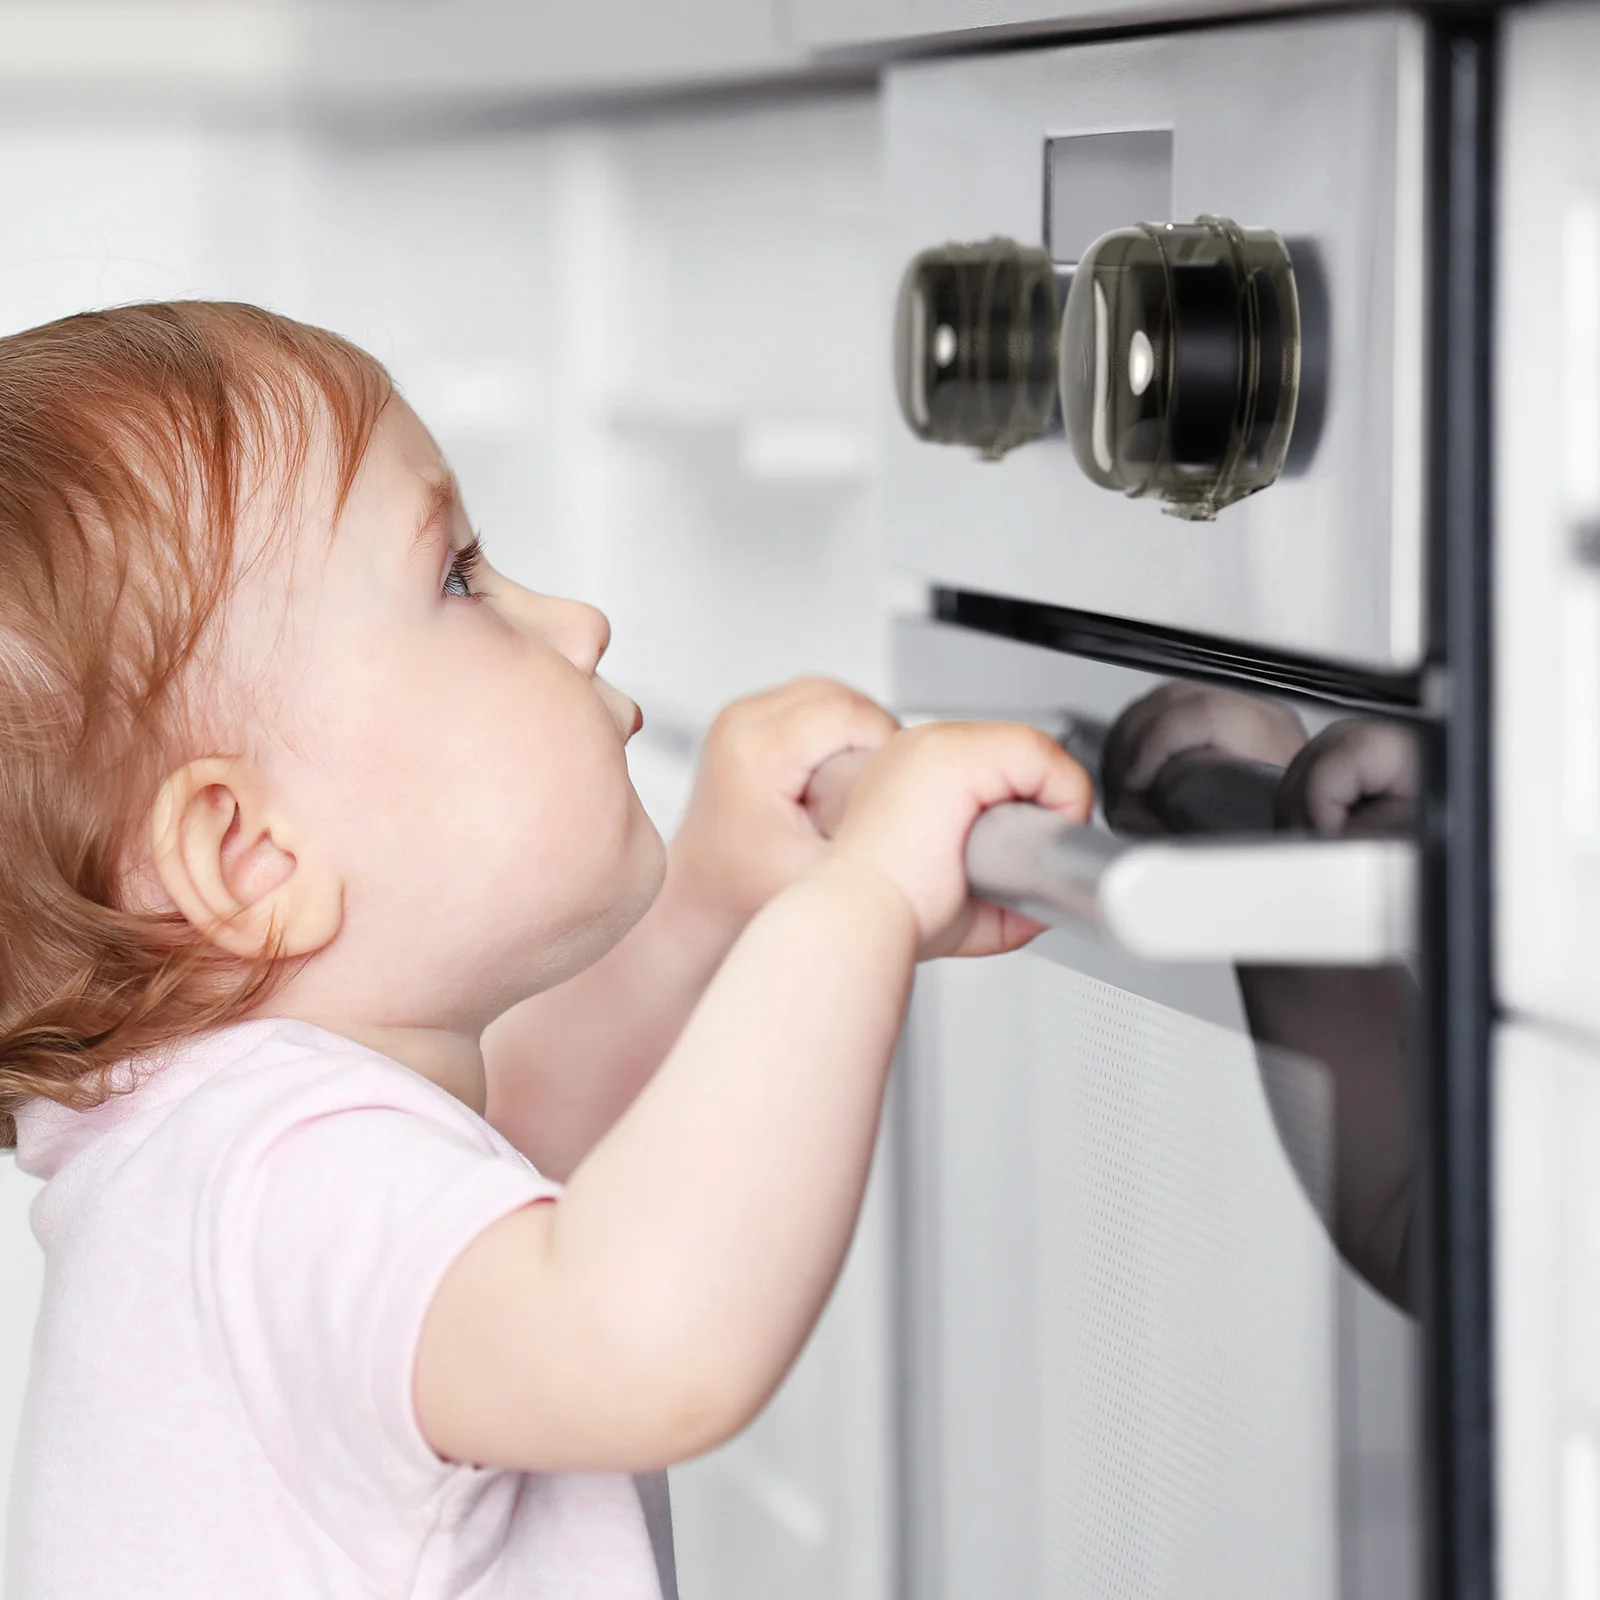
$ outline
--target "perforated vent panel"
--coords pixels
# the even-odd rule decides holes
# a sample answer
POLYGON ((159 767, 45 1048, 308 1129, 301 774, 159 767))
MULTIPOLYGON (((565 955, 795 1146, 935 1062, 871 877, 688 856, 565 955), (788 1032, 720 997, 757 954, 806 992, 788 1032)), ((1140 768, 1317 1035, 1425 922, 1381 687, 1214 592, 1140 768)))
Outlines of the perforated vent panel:
MULTIPOLYGON (((1290 1167, 1267 1106, 1253 1049, 1244 1037, 1057 965, 1033 960, 1027 983, 1035 1353, 1037 1371, 1038 1592, 1055 1600, 1329 1600, 1338 1593, 1335 1261, 1312 1206, 1290 1167)), ((1312 1153, 1328 1123, 1320 1072, 1277 1065, 1277 1090, 1296 1106, 1296 1142, 1312 1153)))

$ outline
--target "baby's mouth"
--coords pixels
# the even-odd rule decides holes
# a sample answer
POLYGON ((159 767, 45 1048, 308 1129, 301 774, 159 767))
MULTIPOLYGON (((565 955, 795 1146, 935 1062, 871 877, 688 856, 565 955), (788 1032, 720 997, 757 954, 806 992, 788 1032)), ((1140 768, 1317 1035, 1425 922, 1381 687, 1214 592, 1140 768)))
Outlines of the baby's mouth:
POLYGON ((624 743, 628 742, 643 726, 643 713, 638 705, 603 679, 596 679, 601 697, 616 722, 624 743))

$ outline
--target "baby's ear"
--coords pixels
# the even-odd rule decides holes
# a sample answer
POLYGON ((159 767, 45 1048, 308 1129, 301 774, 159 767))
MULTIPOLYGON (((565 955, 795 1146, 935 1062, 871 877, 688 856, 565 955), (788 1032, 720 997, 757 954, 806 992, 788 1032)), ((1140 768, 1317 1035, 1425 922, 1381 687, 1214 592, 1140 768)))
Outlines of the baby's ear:
POLYGON ((209 757, 190 762, 167 776, 158 793, 149 818, 152 866, 172 903, 201 933, 220 948, 243 957, 255 956, 281 935, 281 955, 297 957, 321 949, 335 936, 342 922, 342 881, 296 854, 295 830, 287 812, 270 801, 254 767, 242 757, 209 757))

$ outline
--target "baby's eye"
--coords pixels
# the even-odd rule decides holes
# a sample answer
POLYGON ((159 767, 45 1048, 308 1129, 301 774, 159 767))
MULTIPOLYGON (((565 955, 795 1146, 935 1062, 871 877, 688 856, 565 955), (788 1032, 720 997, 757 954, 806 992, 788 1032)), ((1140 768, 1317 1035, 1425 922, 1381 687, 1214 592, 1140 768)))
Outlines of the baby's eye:
POLYGON ((470 598, 475 597, 470 585, 470 579, 482 560, 482 549, 480 539, 475 535, 470 543, 454 553, 444 587, 444 594, 470 598))

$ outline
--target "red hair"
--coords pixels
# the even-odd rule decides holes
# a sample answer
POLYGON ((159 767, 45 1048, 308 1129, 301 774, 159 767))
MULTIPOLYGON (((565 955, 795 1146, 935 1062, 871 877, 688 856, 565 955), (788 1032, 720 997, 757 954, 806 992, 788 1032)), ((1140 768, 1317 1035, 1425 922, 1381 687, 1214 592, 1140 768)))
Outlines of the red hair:
POLYGON ((15 1111, 36 1095, 84 1110, 107 1098, 109 1066, 249 1014, 288 974, 274 950, 247 962, 210 945, 177 911, 156 912, 127 903, 127 874, 143 854, 147 814, 188 733, 182 686, 229 594, 242 553, 238 529, 245 501, 276 484, 285 511, 315 442, 325 432, 334 466, 334 516, 346 498, 392 385, 380 363, 338 336, 244 304, 191 301, 135 305, 73 316, 0 340, 0 1149, 16 1144, 15 1111))

